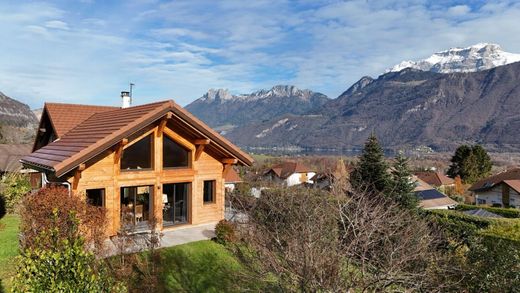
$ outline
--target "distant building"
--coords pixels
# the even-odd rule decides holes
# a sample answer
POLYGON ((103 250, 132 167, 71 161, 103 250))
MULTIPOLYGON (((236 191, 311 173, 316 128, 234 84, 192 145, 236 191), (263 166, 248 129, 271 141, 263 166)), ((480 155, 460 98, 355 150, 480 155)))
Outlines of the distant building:
POLYGON ((225 187, 226 192, 233 192, 235 188, 237 183, 239 183, 243 182, 239 175, 235 170, 234 168, 230 168, 228 172, 224 175, 225 187))
POLYGON ((487 205, 501 207, 509 207, 520 208, 520 168, 516 168, 488 177, 477 182, 468 189, 474 193, 475 199, 477 205, 487 205))
POLYGON ((307 183, 311 184, 314 182, 310 179, 315 176, 316 172, 312 170, 308 167, 301 163, 295 162, 285 162, 273 166, 268 170, 264 173, 264 177, 275 182, 281 183, 287 186, 292 186, 300 184, 307 183))
POLYGON ((418 172, 414 173, 415 176, 421 180, 432 186, 437 188, 446 193, 447 189, 447 188, 454 187, 455 183, 453 179, 448 177, 442 173, 437 171, 421 171, 423 172, 418 172))
POLYGON ((413 191, 419 200, 419 207, 426 209, 450 209, 455 207, 458 203, 454 200, 450 198, 429 184, 418 178, 414 177, 416 183, 416 187, 413 191))
POLYGON ((489 218, 503 218, 503 217, 497 214, 487 211, 483 209, 474 209, 476 210, 471 210, 463 211, 464 214, 474 216, 489 218))

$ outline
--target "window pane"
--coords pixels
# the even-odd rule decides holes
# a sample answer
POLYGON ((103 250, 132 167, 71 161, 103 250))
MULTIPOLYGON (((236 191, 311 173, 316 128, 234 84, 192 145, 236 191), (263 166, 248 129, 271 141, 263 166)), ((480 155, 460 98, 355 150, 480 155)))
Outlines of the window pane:
POLYGON ((182 146, 174 141, 166 135, 163 138, 163 167, 189 167, 189 156, 190 152, 182 146))
POLYGON ((105 190, 103 189, 89 189, 91 190, 86 190, 87 202, 92 205, 102 207, 103 205, 104 200, 104 196, 105 190))
POLYGON ((203 190, 204 203, 214 202, 215 185, 215 181, 213 180, 209 181, 204 181, 204 192, 203 190))
POLYGON ((123 155, 121 161, 121 169, 125 170, 138 169, 152 169, 152 147, 153 139, 152 135, 149 135, 125 149, 124 148, 123 155))

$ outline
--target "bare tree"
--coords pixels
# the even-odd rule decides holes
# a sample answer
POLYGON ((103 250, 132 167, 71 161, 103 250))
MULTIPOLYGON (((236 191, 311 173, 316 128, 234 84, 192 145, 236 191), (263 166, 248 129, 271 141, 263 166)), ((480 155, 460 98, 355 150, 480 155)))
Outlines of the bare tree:
MULTIPOLYGON (((383 196, 364 193, 350 194, 346 196, 344 190, 348 188, 344 181, 337 180, 337 186, 332 187, 338 194, 333 194, 319 190, 298 188, 273 189, 265 191, 259 199, 252 202, 248 199, 242 210, 247 216, 245 221, 238 224, 238 233, 244 241, 234 248, 236 254, 260 276, 270 273, 277 276, 277 283, 284 291, 305 292, 328 291, 399 291, 410 290, 435 292, 448 289, 443 285, 446 259, 437 251, 438 241, 435 230, 415 213, 402 209, 397 204, 383 196)), ((242 202, 239 196, 235 201, 242 202)))

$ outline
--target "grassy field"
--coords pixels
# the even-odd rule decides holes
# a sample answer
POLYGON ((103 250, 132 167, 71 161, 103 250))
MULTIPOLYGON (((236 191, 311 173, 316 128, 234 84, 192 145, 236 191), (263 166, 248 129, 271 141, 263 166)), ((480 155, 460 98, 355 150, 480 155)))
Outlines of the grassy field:
POLYGON ((9 279, 13 276, 15 272, 14 267, 14 259, 18 254, 18 237, 19 225, 20 219, 18 215, 6 215, 0 222, 0 280, 2 280, 4 286, 8 287, 10 283, 9 279))

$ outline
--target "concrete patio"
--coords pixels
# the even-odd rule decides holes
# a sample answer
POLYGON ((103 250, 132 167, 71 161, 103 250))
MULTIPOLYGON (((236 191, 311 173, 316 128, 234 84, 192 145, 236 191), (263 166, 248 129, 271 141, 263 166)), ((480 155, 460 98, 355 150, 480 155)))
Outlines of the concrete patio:
MULTIPOLYGON (((215 226, 217 222, 198 225, 188 225, 164 230, 160 232, 161 238, 159 248, 171 247, 197 241, 212 239, 215 235, 215 226)), ((150 232, 143 231, 140 233, 135 233, 131 236, 123 238, 117 236, 105 241, 105 253, 103 253, 104 257, 113 256, 119 254, 123 251, 126 253, 135 253, 147 250, 150 237, 150 232), (124 240, 124 246, 122 243, 124 240)))

